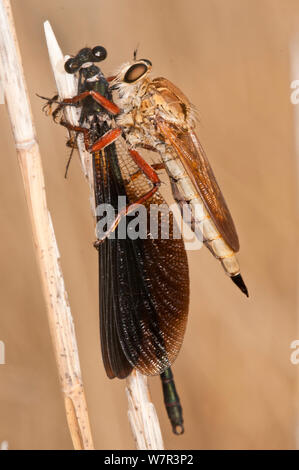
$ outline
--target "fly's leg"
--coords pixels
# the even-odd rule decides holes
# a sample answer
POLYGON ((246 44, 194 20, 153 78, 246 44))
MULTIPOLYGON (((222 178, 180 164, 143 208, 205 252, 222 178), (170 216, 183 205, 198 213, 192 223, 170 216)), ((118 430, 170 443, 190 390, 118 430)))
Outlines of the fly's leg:
POLYGON ((99 103, 102 107, 112 114, 116 115, 120 113, 120 108, 115 104, 111 101, 109 100, 99 93, 93 90, 89 90, 82 93, 71 98, 67 98, 63 100, 60 104, 63 106, 68 105, 73 105, 80 102, 88 96, 92 96, 95 101, 99 103))
POLYGON ((69 131, 73 131, 78 133, 81 132, 83 133, 85 146, 86 150, 92 153, 99 151, 110 145, 112 143, 120 136, 122 132, 121 128, 116 128, 112 129, 107 132, 101 137, 92 145, 90 143, 90 139, 89 134, 90 130, 84 127, 80 126, 75 126, 65 121, 61 121, 60 124, 67 128, 69 131))
POLYGON ((154 147, 148 144, 145 144, 141 143, 137 145, 139 146, 137 147, 154 152, 159 153, 159 151, 154 147))
MULTIPOLYGON (((89 90, 71 98, 67 98, 60 102, 57 108, 53 113, 53 117, 54 121, 59 112, 66 106, 70 105, 76 106, 81 101, 88 96, 92 96, 94 100, 103 106, 106 110, 112 114, 116 115, 120 112, 120 108, 111 101, 106 98, 99 93, 92 90, 89 90)), ((84 142, 86 150, 93 152, 101 149, 105 147, 111 143, 119 137, 121 133, 121 129, 119 128, 113 129, 109 131, 103 136, 91 147, 90 145, 89 130, 81 126, 74 126, 67 122, 62 119, 59 123, 71 131, 78 132, 82 132, 84 137, 84 142)))
POLYGON ((99 151, 103 149, 107 146, 114 142, 114 141, 118 139, 122 132, 121 128, 117 127, 117 128, 112 129, 107 132, 94 143, 90 149, 91 152, 94 152, 99 151))
POLYGON ((159 178, 156 172, 143 158, 136 150, 128 150, 135 163, 140 169, 147 178, 152 182, 153 186, 149 191, 133 203, 127 206, 119 212, 114 221, 105 234, 102 238, 97 240, 94 245, 97 249, 103 241, 116 229, 122 217, 127 215, 139 207, 138 206, 142 204, 151 198, 158 190, 161 183, 159 178))
MULTIPOLYGON (((141 204, 142 204, 152 197, 157 191, 161 183, 156 171, 146 162, 136 150, 128 150, 135 163, 148 179, 152 182, 153 186, 148 192, 141 197, 134 203, 130 204, 125 208, 119 212, 113 223, 103 238, 96 241, 94 246, 98 247, 104 239, 108 237, 117 227, 122 217, 132 212, 141 204)), ((122 132, 121 128, 116 128, 109 131, 90 147, 89 129, 79 126, 74 126, 63 120, 59 123, 71 131, 83 133, 85 146, 87 151, 95 152, 100 150, 111 144, 120 136, 122 132)), ((74 97, 65 99, 59 104, 60 110, 63 106, 70 105, 74 105, 84 99, 88 96, 92 96, 94 100, 100 104, 110 113, 116 115, 120 113, 120 108, 112 102, 99 93, 91 90, 82 93, 74 97)))
MULTIPOLYGON (((159 153, 159 151, 154 147, 150 145, 141 143, 139 145, 138 143, 138 148, 142 148, 146 150, 159 153)), ((157 171, 161 170, 165 170, 165 164, 161 162, 159 163, 154 163, 150 165, 151 167, 152 168, 157 171)), ((131 181, 136 179, 144 172, 140 169, 131 175, 130 180, 131 181)))
MULTIPOLYGON (((106 238, 116 229, 122 217, 134 211, 141 204, 142 204, 152 197, 157 191, 161 183, 159 178, 154 168, 146 162, 140 154, 135 150, 128 150, 135 163, 143 174, 152 182, 153 186, 148 192, 141 197, 134 203, 130 204, 118 213, 113 223, 106 233, 104 237, 98 240, 93 244, 97 249, 101 243, 106 238)), ((67 122, 61 120, 61 124, 71 131, 78 132, 82 132, 84 136, 84 141, 86 150, 92 152, 98 152, 118 139, 122 132, 121 128, 113 128, 101 137, 90 147, 89 129, 79 126, 74 126, 67 122)), ((158 164, 160 169, 160 165, 158 164)))
POLYGON ((90 146, 89 129, 86 128, 81 126, 75 126, 67 122, 67 121, 62 120, 61 119, 60 124, 65 127, 70 131, 73 131, 77 133, 83 133, 84 142, 85 148, 88 152, 90 148, 90 146))
POLYGON ((59 101, 59 96, 58 94, 54 96, 51 98, 46 97, 36 94, 38 97, 42 99, 47 101, 45 105, 43 106, 42 111, 44 111, 47 116, 52 116, 53 119, 57 124, 58 120, 59 113, 61 113, 66 105, 73 106, 78 106, 79 103, 64 103, 64 101, 59 101), (53 104, 54 104, 58 105, 57 106, 54 111, 52 108, 53 104))
POLYGON ((47 111, 47 114, 52 114, 53 118, 55 120, 58 114, 64 107, 68 105, 73 106, 77 105, 88 96, 92 96, 94 100, 100 104, 105 110, 114 115, 120 114, 120 108, 115 104, 109 100, 99 93, 93 90, 88 90, 84 92, 71 98, 66 98, 62 101, 58 101, 58 95, 56 95, 51 99, 37 95, 41 98, 47 100, 47 102, 43 109, 46 110, 48 107, 51 112, 47 111), (53 113, 51 111, 51 107, 53 103, 59 104, 53 113))
POLYGON ((78 149, 78 148, 75 136, 71 136, 71 131, 78 133, 83 133, 84 142, 85 148, 89 152, 90 144, 89 129, 79 126, 74 126, 66 121, 62 120, 61 118, 60 124, 68 129, 70 136, 69 140, 68 140, 66 145, 72 149, 67 163, 64 177, 67 178, 68 171, 72 158, 74 149, 78 149))
MULTIPOLYGON (((155 163, 150 165, 153 170, 157 171, 161 170, 165 170, 165 166, 164 163, 155 163)), ((131 181, 133 181, 139 177, 139 176, 143 174, 143 171, 140 169, 138 170, 130 176, 130 180, 126 182, 128 183, 131 181)))
MULTIPOLYGON (((121 134, 121 128, 116 128, 112 129, 105 134, 101 137, 92 145, 90 141, 90 130, 84 127, 80 126, 75 126, 61 119, 60 124, 65 127, 70 131, 78 133, 83 133, 84 143, 86 151, 91 152, 95 152, 101 150, 115 141, 121 134)), ((74 144, 70 139, 68 142, 71 147, 75 148, 74 144)))
POLYGON ((83 133, 85 147, 87 151, 92 153, 103 149, 107 146, 114 142, 121 134, 121 128, 116 128, 112 129, 106 133, 101 137, 91 146, 90 139, 90 129, 80 126, 75 126, 63 120, 59 123, 70 131, 73 131, 77 133, 83 133))

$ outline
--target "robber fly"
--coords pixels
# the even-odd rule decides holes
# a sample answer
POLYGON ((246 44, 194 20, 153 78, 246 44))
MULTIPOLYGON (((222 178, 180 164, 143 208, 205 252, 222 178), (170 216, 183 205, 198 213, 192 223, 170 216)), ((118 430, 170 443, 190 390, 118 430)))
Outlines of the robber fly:
MULTIPOLYGON (((62 118, 60 122, 73 134, 83 133, 85 146, 93 155, 94 185, 96 207, 100 208, 104 204, 109 204, 118 211, 119 196, 125 198, 124 208, 116 214, 114 222, 105 233, 96 243, 99 253, 100 301, 100 326, 102 357, 105 369, 109 378, 126 378, 134 368, 147 375, 160 374, 163 386, 165 404, 174 432, 178 434, 183 432, 182 410, 175 387, 170 367, 179 352, 183 339, 186 326, 189 301, 189 278, 187 258, 182 239, 171 238, 175 221, 170 216, 169 239, 152 238, 147 224, 146 238, 118 237, 122 219, 128 229, 134 211, 141 203, 148 209, 147 218, 149 219, 149 204, 166 204, 158 190, 160 181, 154 168, 145 162, 136 150, 129 150, 121 137, 122 130, 115 123, 115 118, 121 110, 112 101, 111 91, 107 81, 96 63, 104 59, 107 53, 103 47, 99 46, 92 49, 88 48, 81 49, 76 56, 66 60, 65 67, 66 72, 78 75, 78 96, 61 101, 53 114, 55 121, 65 106, 79 106, 81 113, 78 126, 73 126, 62 118)), ((99 215, 97 221, 102 222, 99 215)))
POLYGON ((153 64, 147 59, 137 60, 134 55, 134 61, 123 65, 115 76, 110 79, 111 89, 117 91, 114 102, 123 110, 116 118, 117 125, 121 128, 130 149, 145 148, 159 153, 161 157, 171 182, 173 195, 180 208, 186 208, 191 214, 191 228, 196 229, 194 233, 200 233, 204 243, 216 258, 219 259, 225 271, 247 297, 248 291, 240 273, 240 268, 235 254, 239 251, 239 242, 234 223, 204 151, 194 131, 195 123, 195 117, 194 108, 184 94, 166 78, 150 78, 149 74, 153 64))

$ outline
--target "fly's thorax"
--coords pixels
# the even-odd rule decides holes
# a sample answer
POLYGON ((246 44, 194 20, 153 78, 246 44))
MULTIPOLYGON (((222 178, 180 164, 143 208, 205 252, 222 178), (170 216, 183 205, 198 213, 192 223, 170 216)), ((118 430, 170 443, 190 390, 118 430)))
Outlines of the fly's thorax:
POLYGON ((158 93, 154 93, 149 100, 144 103, 145 112, 147 111, 148 113, 153 115, 156 119, 160 118, 168 122, 170 122, 182 128, 186 128, 186 115, 183 111, 179 103, 175 102, 168 102, 163 95, 158 93))
POLYGON ((170 122, 176 125, 181 129, 189 129, 193 124, 193 116, 191 112, 191 105, 187 100, 184 102, 168 90, 164 89, 158 89, 153 85, 155 80, 151 81, 147 80, 141 87, 137 99, 134 104, 134 109, 140 113, 144 122, 149 120, 154 122, 160 119, 170 122))
POLYGON ((127 137, 130 144, 138 142, 138 138, 147 140, 142 142, 154 147, 161 142, 161 136, 157 131, 156 123, 158 119, 163 119, 174 124, 182 130, 189 130, 192 121, 191 116, 191 106, 188 100, 183 95, 178 92, 174 95, 174 86, 170 89, 166 89, 165 79, 156 79, 152 80, 147 77, 134 84, 129 84, 122 82, 112 85, 116 93, 114 98, 117 105, 122 109, 122 113, 116 118, 117 122, 123 129, 127 137))
POLYGON ((133 127, 138 127, 142 126, 144 119, 143 111, 141 106, 142 100, 146 92, 146 84, 138 83, 136 85, 128 84, 121 82, 112 87, 114 91, 113 98, 115 103, 119 106, 122 111, 116 118, 117 123, 121 126, 126 134, 131 131, 133 127))
MULTIPOLYGON (((142 125, 137 125, 135 120, 135 125, 126 127, 121 126, 125 134, 126 140, 131 148, 139 148, 145 145, 155 148, 159 142, 156 136, 153 126, 150 122, 142 123, 142 125)), ((121 121, 117 121, 117 125, 121 125, 121 121)))
POLYGON ((137 96, 126 99, 114 100, 123 111, 116 117, 116 122, 122 129, 125 135, 127 141, 131 147, 137 147, 145 144, 155 148, 162 141, 157 131, 155 123, 155 109, 151 100, 151 95, 148 94, 148 88, 146 83, 139 86, 139 92, 137 96))
POLYGON ((169 122, 176 124, 181 129, 185 129, 187 130, 194 127, 195 123, 195 109, 186 96, 181 91, 181 90, 168 80, 162 77, 159 77, 152 80, 148 90, 152 95, 152 100, 157 112, 157 116, 162 118, 169 122))

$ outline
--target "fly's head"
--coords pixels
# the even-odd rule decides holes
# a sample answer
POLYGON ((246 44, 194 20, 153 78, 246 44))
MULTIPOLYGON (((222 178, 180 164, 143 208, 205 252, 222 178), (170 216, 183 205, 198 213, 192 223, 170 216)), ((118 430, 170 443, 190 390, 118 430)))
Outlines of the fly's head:
POLYGON ((140 59, 132 62, 123 64, 118 71, 111 83, 111 89, 116 90, 123 108, 134 106, 134 100, 142 98, 146 91, 149 81, 148 76, 152 67, 152 63, 146 59, 140 59))

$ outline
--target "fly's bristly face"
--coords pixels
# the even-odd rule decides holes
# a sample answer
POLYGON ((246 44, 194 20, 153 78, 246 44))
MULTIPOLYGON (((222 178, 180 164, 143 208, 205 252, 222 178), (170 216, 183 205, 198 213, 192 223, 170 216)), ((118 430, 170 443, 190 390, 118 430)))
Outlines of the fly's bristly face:
POLYGON ((133 62, 126 63, 121 66, 117 72, 115 77, 111 83, 111 90, 117 90, 119 99, 123 101, 125 106, 127 106, 129 102, 135 98, 140 95, 140 91, 149 81, 148 76, 151 71, 152 64, 149 60, 145 59, 138 60, 134 60, 133 62))

